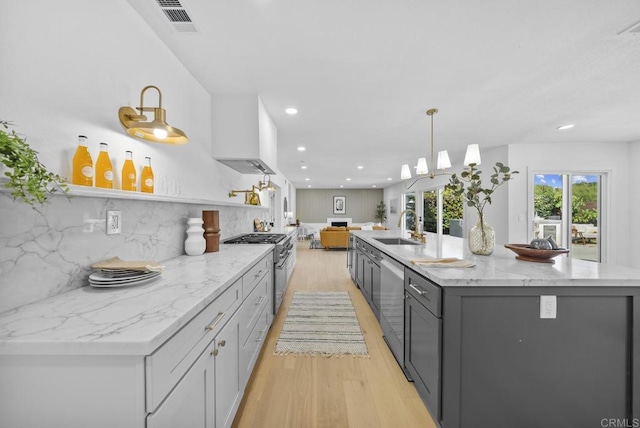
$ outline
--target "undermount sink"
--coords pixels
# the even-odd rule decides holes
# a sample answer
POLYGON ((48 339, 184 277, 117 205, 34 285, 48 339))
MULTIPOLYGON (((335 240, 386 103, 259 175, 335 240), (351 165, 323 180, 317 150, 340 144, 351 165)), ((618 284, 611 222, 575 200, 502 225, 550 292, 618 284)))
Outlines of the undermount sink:
POLYGON ((401 238, 373 238, 376 240, 386 245, 420 245, 420 243, 418 242, 407 239, 401 238))

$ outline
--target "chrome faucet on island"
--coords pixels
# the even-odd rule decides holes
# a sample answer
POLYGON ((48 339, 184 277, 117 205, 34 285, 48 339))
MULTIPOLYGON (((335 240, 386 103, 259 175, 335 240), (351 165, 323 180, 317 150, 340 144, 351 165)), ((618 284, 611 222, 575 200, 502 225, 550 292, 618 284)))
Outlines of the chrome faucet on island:
MULTIPOLYGON (((419 223, 416 218, 415 225, 415 230, 410 232, 411 238, 416 241, 421 241, 422 243, 426 243, 426 235, 422 232, 418 232, 419 223)), ((400 227, 402 222, 402 218, 404 214, 409 213, 411 213, 415 216, 413 217, 417 217, 415 210, 407 209, 401 212, 399 216, 398 227, 400 227)))

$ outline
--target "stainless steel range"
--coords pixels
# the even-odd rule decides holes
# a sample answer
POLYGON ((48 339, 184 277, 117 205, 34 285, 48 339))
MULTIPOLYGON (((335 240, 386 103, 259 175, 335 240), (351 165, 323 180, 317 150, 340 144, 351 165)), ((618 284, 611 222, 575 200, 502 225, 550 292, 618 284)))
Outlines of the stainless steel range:
POLYGON ((287 286, 287 263, 293 251, 293 243, 291 237, 285 234, 251 233, 224 240, 223 243, 228 244, 275 244, 274 255, 274 276, 273 281, 274 287, 273 300, 273 313, 277 314, 279 308, 287 286))

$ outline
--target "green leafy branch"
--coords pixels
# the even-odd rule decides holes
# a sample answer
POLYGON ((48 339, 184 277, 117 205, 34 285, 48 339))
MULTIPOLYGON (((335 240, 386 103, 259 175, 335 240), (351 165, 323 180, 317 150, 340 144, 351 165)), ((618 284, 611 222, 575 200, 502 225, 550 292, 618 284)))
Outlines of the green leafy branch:
POLYGON ((60 191, 66 195, 69 190, 65 179, 49 171, 38 159, 38 152, 31 148, 28 143, 12 130, 8 131, 10 123, 6 121, 0 120, 0 124, 5 130, 0 128, 0 161, 11 170, 4 173, 9 179, 4 185, 9 188, 14 199, 19 199, 35 208, 35 204, 44 204, 48 200, 48 195, 60 191))
POLYGON ((491 204, 492 200, 492 196, 496 189, 508 181, 512 179, 512 176, 519 173, 518 171, 511 171, 509 167, 498 161, 493 168, 494 173, 490 177, 491 187, 482 187, 481 171, 478 169, 476 164, 471 164, 462 171, 459 176, 452 174, 446 188, 451 189, 457 197, 463 197, 466 201, 467 206, 476 208, 481 219, 486 203, 491 204))

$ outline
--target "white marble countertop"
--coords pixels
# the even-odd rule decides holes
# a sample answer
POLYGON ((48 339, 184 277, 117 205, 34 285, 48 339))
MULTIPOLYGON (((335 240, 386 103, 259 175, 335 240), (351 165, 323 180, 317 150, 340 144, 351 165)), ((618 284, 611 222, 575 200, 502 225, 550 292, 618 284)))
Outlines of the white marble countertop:
POLYGON ((0 314, 0 355, 139 355, 149 355, 245 273, 256 262, 273 250, 273 245, 221 245, 218 252, 195 256, 180 256, 162 263, 166 266, 158 279, 150 283, 137 286, 114 288, 95 288, 88 286, 20 307, 0 314))
POLYGON ((436 234, 427 234, 427 243, 418 245, 385 245, 373 238, 399 237, 400 233, 396 229, 386 231, 350 231, 356 236, 443 287, 458 286, 562 286, 640 286, 640 270, 636 269, 581 260, 573 260, 569 257, 560 256, 555 258, 555 264, 530 262, 517 260, 514 253, 503 246, 497 246, 491 256, 480 256, 469 253, 466 240, 460 238, 445 236, 439 241, 436 234), (411 259, 432 259, 454 257, 475 262, 475 266, 466 268, 442 268, 410 263, 411 259))

